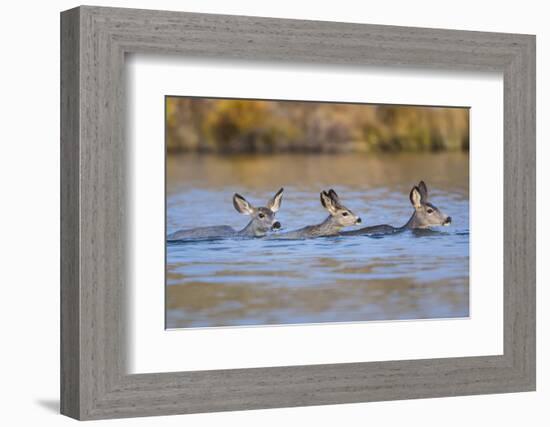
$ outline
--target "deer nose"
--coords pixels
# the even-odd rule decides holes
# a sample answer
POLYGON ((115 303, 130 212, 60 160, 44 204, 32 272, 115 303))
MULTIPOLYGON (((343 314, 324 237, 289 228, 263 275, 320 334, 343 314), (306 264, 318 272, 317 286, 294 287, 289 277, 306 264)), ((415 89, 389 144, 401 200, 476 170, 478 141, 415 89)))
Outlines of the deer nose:
POLYGON ((356 221, 357 224, 361 224, 362 222, 361 218, 359 216, 356 221))
POLYGON ((449 215, 445 220, 444 224, 451 224, 452 220, 452 219, 449 215))
POLYGON ((279 221, 277 221, 273 223, 272 228, 273 229, 275 229, 276 230, 281 228, 281 225, 279 221))

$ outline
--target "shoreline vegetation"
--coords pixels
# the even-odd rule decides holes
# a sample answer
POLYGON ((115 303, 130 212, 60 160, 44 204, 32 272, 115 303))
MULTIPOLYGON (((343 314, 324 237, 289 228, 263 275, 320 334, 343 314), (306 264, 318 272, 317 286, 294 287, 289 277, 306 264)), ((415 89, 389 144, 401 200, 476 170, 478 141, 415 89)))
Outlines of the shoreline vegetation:
POLYGON ((315 153, 421 152, 469 151, 469 108, 429 107, 285 101, 276 101, 174 97, 166 97, 166 148, 168 154, 185 153, 245 154, 315 153))

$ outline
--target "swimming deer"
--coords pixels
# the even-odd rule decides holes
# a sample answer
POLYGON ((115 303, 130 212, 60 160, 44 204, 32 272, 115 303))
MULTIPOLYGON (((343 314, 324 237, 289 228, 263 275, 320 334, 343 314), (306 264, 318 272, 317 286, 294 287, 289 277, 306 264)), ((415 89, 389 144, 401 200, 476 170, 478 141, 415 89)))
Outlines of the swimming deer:
POLYGON ((321 205, 329 212, 329 216, 320 224, 307 226, 300 229, 274 235, 272 237, 278 239, 302 239, 329 236, 337 236, 342 228, 355 225, 361 223, 361 218, 357 216, 350 210, 341 203, 337 194, 332 188, 328 193, 324 190, 320 194, 321 205))
POLYGON ((180 230, 168 235, 168 240, 210 239, 215 238, 240 237, 260 237, 264 236, 271 230, 276 230, 282 227, 280 222, 275 219, 275 214, 280 209, 282 198, 283 188, 281 188, 268 203, 266 207, 255 207, 239 194, 234 194, 233 199, 233 204, 236 210, 242 214, 251 216, 249 223, 241 230, 236 230, 231 227, 226 225, 218 226, 211 226, 180 230))
POLYGON ((434 226, 447 226, 451 224, 452 218, 444 214, 435 206, 428 201, 428 188, 424 181, 420 181, 420 183, 412 188, 409 197, 411 203, 415 210, 407 223, 400 227, 395 227, 390 225, 384 224, 366 227, 356 230, 346 231, 339 234, 344 235, 381 234, 390 234, 400 232, 409 229, 427 229, 434 226))

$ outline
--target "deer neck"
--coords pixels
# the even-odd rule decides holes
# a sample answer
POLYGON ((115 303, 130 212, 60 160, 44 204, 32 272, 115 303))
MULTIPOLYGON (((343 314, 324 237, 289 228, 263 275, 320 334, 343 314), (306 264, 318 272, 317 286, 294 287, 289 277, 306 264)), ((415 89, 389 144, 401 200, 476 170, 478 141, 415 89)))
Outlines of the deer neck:
POLYGON ((244 228, 236 233, 238 236, 247 237, 260 237, 265 235, 266 233, 265 232, 261 232, 258 230, 256 228, 253 220, 251 220, 244 228))
POLYGON ((333 235, 337 234, 343 228, 336 221, 333 217, 329 215, 323 222, 315 226, 315 234, 324 235, 333 235))
POLYGON ((407 223, 400 227, 400 230, 410 229, 414 229, 418 227, 418 224, 416 211, 414 211, 407 223))

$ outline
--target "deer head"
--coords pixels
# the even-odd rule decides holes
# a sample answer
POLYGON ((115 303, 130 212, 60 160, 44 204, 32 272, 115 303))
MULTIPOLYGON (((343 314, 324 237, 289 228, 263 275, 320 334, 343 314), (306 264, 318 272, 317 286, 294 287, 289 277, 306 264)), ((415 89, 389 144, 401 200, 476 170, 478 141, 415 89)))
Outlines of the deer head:
POLYGON ((251 220, 247 226, 242 231, 253 235, 257 237, 263 236, 269 231, 281 228, 280 222, 275 219, 276 212, 280 209, 282 198, 283 188, 281 188, 268 202, 266 207, 255 207, 239 194, 234 194, 233 199, 233 204, 235 208, 239 213, 250 216, 251 220))
POLYGON ((414 228, 428 228, 434 226, 447 226, 451 224, 452 218, 444 214, 435 206, 428 201, 428 190, 424 181, 420 181, 418 185, 413 187, 410 193, 410 200, 415 210, 412 226, 414 228))

